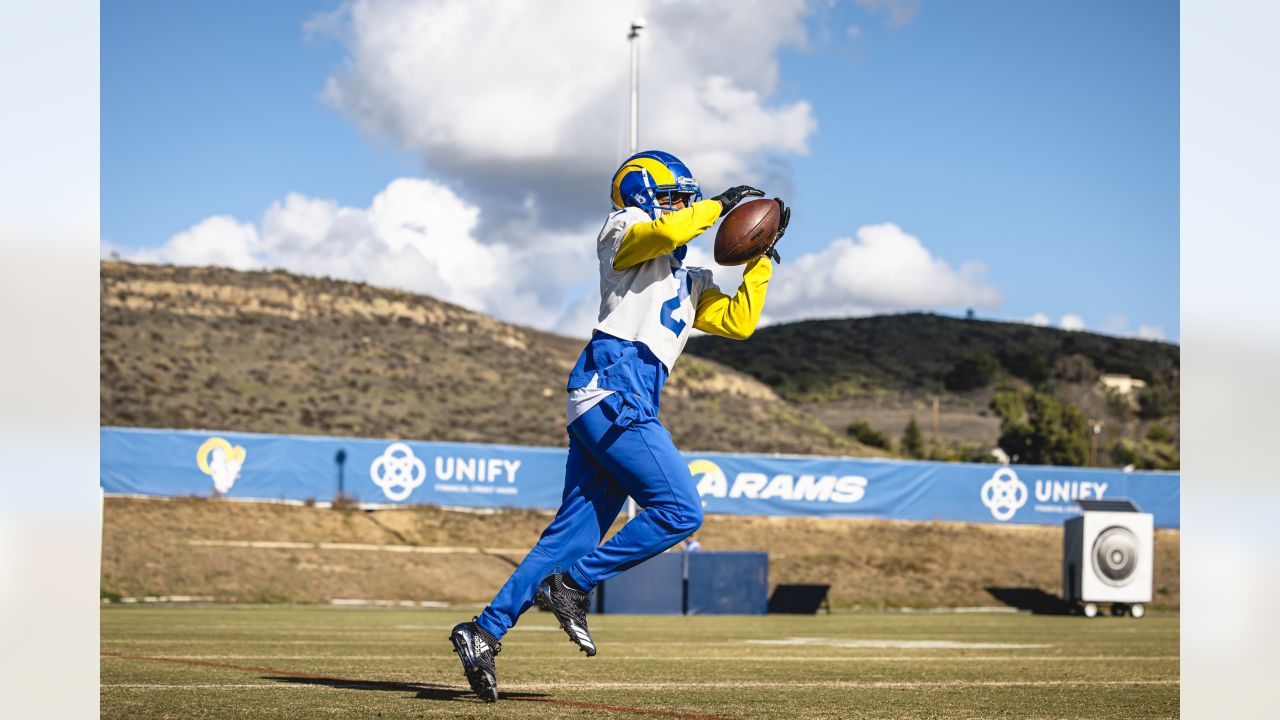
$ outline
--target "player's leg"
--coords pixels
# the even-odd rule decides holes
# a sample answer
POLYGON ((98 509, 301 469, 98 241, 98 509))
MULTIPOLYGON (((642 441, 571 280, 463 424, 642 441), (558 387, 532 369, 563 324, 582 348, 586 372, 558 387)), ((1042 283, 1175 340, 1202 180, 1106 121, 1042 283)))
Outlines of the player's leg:
POLYGON ((450 637, 471 687, 480 698, 490 702, 497 701, 498 693, 494 658, 501 650, 500 640, 532 604, 535 586, 548 572, 555 572, 594 548, 620 511, 625 497, 600 464, 571 437, 562 505, 555 518, 494 599, 475 620, 455 626, 450 637))
POLYGON ((605 544, 595 548, 570 565, 568 570, 548 576, 539 584, 537 603, 553 611, 570 640, 590 657, 597 651, 586 625, 586 602, 589 591, 600 581, 613 576, 667 549, 695 531, 702 523, 701 502, 692 477, 667 432, 655 418, 636 420, 636 413, 628 412, 616 395, 607 398, 575 421, 569 431, 606 469, 610 477, 646 509, 630 521, 605 544))
POLYGON ((597 584, 669 548, 697 530, 703 519, 701 500, 687 465, 675 446, 668 431, 654 418, 619 426, 618 403, 603 402, 573 424, 570 430, 605 468, 614 481, 644 509, 607 542, 586 554, 568 567, 568 576, 579 589, 589 591, 597 584))
POLYGON ((562 504, 554 520, 544 531, 538 541, 476 621, 480 626, 499 640, 515 624, 519 616, 531 606, 538 583, 549 574, 567 569, 570 564, 596 547, 620 512, 626 496, 604 468, 571 434, 562 504))

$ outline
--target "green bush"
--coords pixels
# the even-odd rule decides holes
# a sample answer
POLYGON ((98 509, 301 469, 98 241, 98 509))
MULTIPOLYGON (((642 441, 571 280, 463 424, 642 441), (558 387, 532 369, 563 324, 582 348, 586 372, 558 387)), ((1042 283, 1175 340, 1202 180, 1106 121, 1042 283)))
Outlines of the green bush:
POLYGON ((995 392, 989 406, 1003 422, 1019 422, 1025 414, 1026 410, 1023 394, 1016 390, 1006 389, 995 392))
POLYGON ((857 440, 862 444, 877 448, 886 449, 890 448, 890 440, 885 434, 877 430, 865 421, 855 421, 847 426, 846 433, 857 440))
POLYGON ((1178 402, 1164 385, 1154 384, 1140 390, 1139 396, 1139 415, 1145 419, 1158 419, 1174 414, 1178 411, 1178 402))
POLYGON ((962 392, 985 387, 991 383, 998 369, 999 365, 994 357, 985 353, 962 356, 944 377, 944 386, 949 390, 956 392, 962 392))
POLYGON ((1150 441, 1160 443, 1173 443, 1176 439, 1174 433, 1168 427, 1161 425, 1154 425, 1147 430, 1146 438, 1150 441))
POLYGON ((1180 468, 1180 456, 1176 448, 1171 444, 1146 441, 1136 442, 1125 437, 1117 440, 1111 451, 1112 461, 1119 466, 1132 465, 1139 470, 1175 470, 1180 468))

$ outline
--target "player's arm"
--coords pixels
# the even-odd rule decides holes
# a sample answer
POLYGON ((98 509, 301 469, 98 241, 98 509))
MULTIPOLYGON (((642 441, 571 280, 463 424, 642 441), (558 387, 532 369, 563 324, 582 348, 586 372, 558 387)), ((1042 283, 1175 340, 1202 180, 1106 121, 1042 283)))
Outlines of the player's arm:
POLYGON ((730 188, 712 199, 693 203, 690 207, 666 214, 654 221, 634 224, 628 227, 612 263, 615 270, 622 270, 670 252, 687 243, 710 227, 719 216, 726 214, 745 198, 763 196, 763 192, 746 184, 730 188))
POLYGON ((622 270, 671 252, 690 241, 709 228, 720 216, 722 205, 714 199, 695 202, 690 207, 662 215, 656 220, 631 224, 626 230, 612 262, 614 270, 622 270))
POLYGON ((768 284, 772 274, 773 263, 767 256, 761 256, 748 264, 744 273, 742 282, 734 296, 727 295, 714 286, 703 291, 699 297, 693 326, 698 330, 731 339, 741 340, 750 337, 754 331, 762 313, 768 284))

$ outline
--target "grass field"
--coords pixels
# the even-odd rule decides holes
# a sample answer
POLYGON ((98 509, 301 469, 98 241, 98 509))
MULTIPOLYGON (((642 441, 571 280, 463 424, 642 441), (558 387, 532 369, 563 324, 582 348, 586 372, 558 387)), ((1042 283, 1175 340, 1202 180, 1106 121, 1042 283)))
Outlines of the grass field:
POLYGON ((628 718, 931 718, 1120 718, 1177 717, 1179 694, 1179 618, 1151 613, 1143 620, 999 613, 841 613, 815 616, 715 617, 592 616, 590 622, 601 654, 589 659, 577 652, 547 613, 530 612, 507 637, 497 664, 502 699, 495 705, 479 703, 470 693, 446 637, 454 622, 470 617, 465 611, 337 608, 296 606, 239 606, 231 607, 114 607, 102 609, 102 717, 107 718, 628 718))

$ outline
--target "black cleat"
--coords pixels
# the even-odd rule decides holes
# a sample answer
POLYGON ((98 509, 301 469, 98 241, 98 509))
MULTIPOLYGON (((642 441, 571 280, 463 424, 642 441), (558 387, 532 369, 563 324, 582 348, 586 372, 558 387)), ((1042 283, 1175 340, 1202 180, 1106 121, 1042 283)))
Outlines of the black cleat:
POLYGON ((596 647, 589 633, 585 617, 589 601, 589 593, 577 589, 566 584, 564 573, 556 573, 543 579, 539 586, 534 599, 540 607, 553 612, 571 641, 590 657, 596 655, 596 647))
POLYGON ((501 651, 501 643, 474 621, 456 625, 451 632, 450 639, 462 663, 464 671, 471 688, 479 698, 486 702, 497 702, 498 694, 494 658, 501 651))

